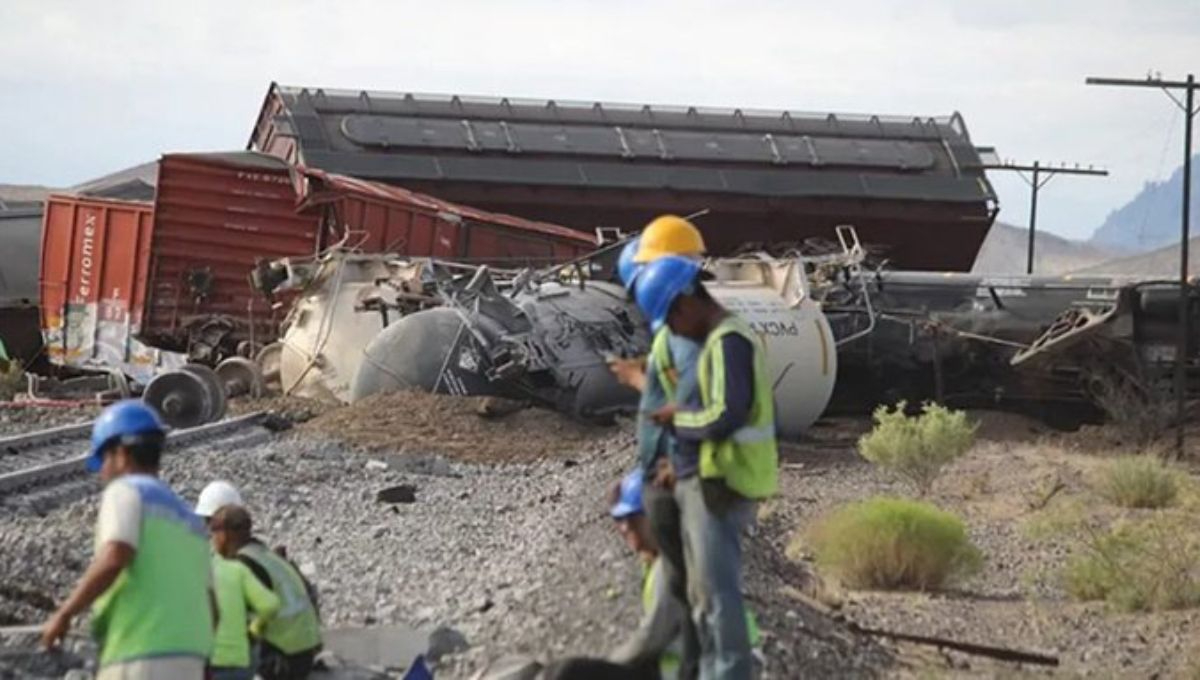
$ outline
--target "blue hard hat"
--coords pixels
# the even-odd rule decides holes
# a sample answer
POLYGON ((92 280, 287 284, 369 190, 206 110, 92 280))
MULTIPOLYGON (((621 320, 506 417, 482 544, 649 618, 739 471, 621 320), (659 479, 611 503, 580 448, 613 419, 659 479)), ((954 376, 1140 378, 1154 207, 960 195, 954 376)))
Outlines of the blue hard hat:
POLYGON ((638 276, 638 284, 635 294, 637 304, 655 332, 665 324, 669 309, 678 296, 691 291, 701 270, 701 263, 689 257, 677 256, 665 256, 646 265, 638 276))
POLYGON ((610 515, 617 520, 624 519, 644 512, 642 497, 644 474, 640 468, 629 473, 621 480, 618 502, 611 508, 610 515))
POLYGON ((162 434, 165 430, 155 410, 140 400, 124 400, 116 403, 105 409, 95 421, 92 429, 90 453, 87 462, 87 469, 92 472, 99 471, 103 463, 103 453, 115 440, 139 435, 162 434))
POLYGON ((632 291, 635 282, 639 273, 644 265, 634 262, 634 258, 639 250, 640 240, 640 235, 627 242, 621 251, 617 264, 617 270, 618 276, 627 291, 632 291))

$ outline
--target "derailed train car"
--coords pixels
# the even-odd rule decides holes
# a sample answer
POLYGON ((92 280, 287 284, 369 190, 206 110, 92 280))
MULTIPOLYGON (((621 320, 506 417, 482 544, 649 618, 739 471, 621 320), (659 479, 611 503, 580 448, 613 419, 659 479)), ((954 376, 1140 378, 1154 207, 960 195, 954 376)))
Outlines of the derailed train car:
POLYGON ((276 340, 290 297, 261 295, 283 282, 258 265, 277 258, 313 258, 336 243, 350 243, 360 249, 531 265, 562 260, 593 249, 594 238, 561 227, 475 210, 418 194, 293 167, 274 157, 246 152, 167 155, 160 160, 154 204, 57 195, 49 199, 41 235, 42 330, 54 361, 75 367, 121 369, 142 383, 174 355, 208 363, 276 340))
MULTIPOLYGON (((797 435, 822 413, 864 413, 885 402, 934 400, 960 407, 1001 408, 1024 412, 1064 427, 1111 418, 1125 421, 1160 412, 1170 395, 1177 327, 1178 284, 1128 278, 988 277, 942 273, 870 271, 862 268, 863 250, 855 243, 841 255, 812 258, 716 258, 707 264, 716 279, 708 284, 715 298, 750 321, 765 342, 783 436, 797 435)), ((525 399, 583 417, 635 408, 635 397, 615 384, 605 365, 605 355, 645 352, 647 339, 636 310, 620 289, 601 282, 519 279, 502 293, 484 271, 469 280, 459 280, 443 292, 446 307, 410 314, 384 329, 363 351, 360 339, 353 354, 364 357, 349 398, 356 399, 381 391, 416 388, 455 394, 483 394, 525 399)), ((1199 393, 1194 336, 1188 361, 1188 396, 1199 393)), ((1200 325, 1200 293, 1192 290, 1192 335, 1200 325)))
POLYGON ((830 235, 838 224, 854 224, 865 241, 881 249, 898 269, 969 271, 997 211, 996 196, 985 174, 984 154, 974 145, 962 116, 899 117, 457 96, 294 87, 271 84, 247 147, 303 166, 398 186, 488 210, 546 221, 591 233, 596 226, 636 229, 656 215, 706 213, 697 222, 713 255, 732 255, 750 241, 771 245, 830 235))
MULTIPOLYGON (((636 394, 618 384, 607 366, 609 357, 644 355, 650 343, 647 325, 619 283, 556 277, 555 273, 517 277, 500 287, 485 268, 465 276, 444 279, 440 288, 444 306, 405 315, 384 329, 364 349, 350 348, 362 360, 349 395, 353 401, 381 392, 414 389, 461 395, 489 395, 529 401, 581 418, 595 419, 636 408, 636 394)), ((808 295, 806 279, 795 276, 795 266, 758 259, 726 259, 713 263, 717 278, 706 285, 717 300, 746 319, 765 341, 769 371, 779 411, 780 434, 790 437, 798 436, 822 414, 833 390, 838 365, 833 335, 820 307, 808 295)))

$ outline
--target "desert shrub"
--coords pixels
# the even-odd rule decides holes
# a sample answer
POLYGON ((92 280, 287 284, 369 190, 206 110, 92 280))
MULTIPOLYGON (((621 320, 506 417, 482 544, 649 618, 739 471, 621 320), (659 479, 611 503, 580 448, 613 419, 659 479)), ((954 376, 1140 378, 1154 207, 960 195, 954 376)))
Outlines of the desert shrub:
POLYGON ((14 395, 21 393, 24 389, 25 381, 24 372, 18 362, 8 359, 0 358, 0 401, 7 401, 12 399, 14 395))
POLYGON ((858 588, 930 590, 938 588, 956 579, 968 577, 977 571, 982 561, 979 551, 971 544, 964 523, 955 516, 928 503, 907 499, 876 497, 844 506, 819 522, 810 534, 810 544, 819 566, 833 573, 848 586, 858 588))
POLYGON ((858 441, 859 450, 865 458, 914 484, 920 494, 925 495, 944 466, 966 452, 973 443, 977 424, 969 422, 964 412, 951 410, 937 404, 925 403, 919 416, 909 417, 904 413, 906 404, 902 401, 893 409, 881 405, 874 413, 875 427, 858 441))
POLYGON ((1200 573, 1196 570, 1200 560, 1200 545, 1194 532, 1186 524, 1186 519, 1161 515, 1138 523, 1123 523, 1104 531, 1094 531, 1065 566, 1063 572, 1065 589, 1073 597, 1083 601, 1100 600, 1121 611, 1142 611, 1184 608, 1200 604, 1200 573))
POLYGON ((1114 504, 1129 508, 1160 508, 1173 504, 1179 492, 1178 473, 1158 458, 1148 455, 1131 455, 1117 458, 1110 463, 1099 477, 1096 489, 1099 494, 1114 504))
POLYGON ((1105 412, 1110 423, 1126 442, 1142 446, 1149 445, 1162 436, 1171 422, 1173 409, 1171 401, 1161 388, 1146 388, 1133 381, 1123 372, 1106 363, 1096 362, 1084 367, 1087 389, 1094 402, 1105 412))

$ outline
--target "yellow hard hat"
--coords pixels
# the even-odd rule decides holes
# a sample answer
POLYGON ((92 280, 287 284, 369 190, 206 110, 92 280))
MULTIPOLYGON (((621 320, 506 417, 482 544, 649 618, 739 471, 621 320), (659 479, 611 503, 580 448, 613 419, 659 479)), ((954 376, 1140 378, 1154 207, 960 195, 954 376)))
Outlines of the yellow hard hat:
POLYGON ((676 215, 663 215, 650 222, 642 232, 639 248, 633 259, 634 263, 644 264, 655 260, 663 256, 670 255, 698 256, 703 254, 706 250, 702 236, 698 229, 689 221, 676 215))

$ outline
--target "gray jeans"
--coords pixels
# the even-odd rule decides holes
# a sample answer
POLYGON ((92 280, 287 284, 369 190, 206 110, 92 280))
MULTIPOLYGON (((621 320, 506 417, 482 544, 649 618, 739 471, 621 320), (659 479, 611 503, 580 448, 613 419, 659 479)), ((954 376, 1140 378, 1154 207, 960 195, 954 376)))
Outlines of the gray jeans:
POLYGON ((694 476, 677 482, 674 495, 680 511, 688 600, 701 649, 699 676, 701 680, 747 680, 752 677, 753 661, 741 588, 741 532, 749 520, 753 503, 728 489, 723 483, 694 476))
MULTIPOLYGON (((673 493, 647 483, 643 491, 643 502, 651 527, 659 546, 662 563, 661 577, 668 592, 688 609, 687 578, 682 531, 682 517, 679 505, 673 493)), ((680 665, 677 677, 681 680, 697 680, 699 669, 700 643, 694 624, 690 618, 685 617, 680 634, 680 665)))

